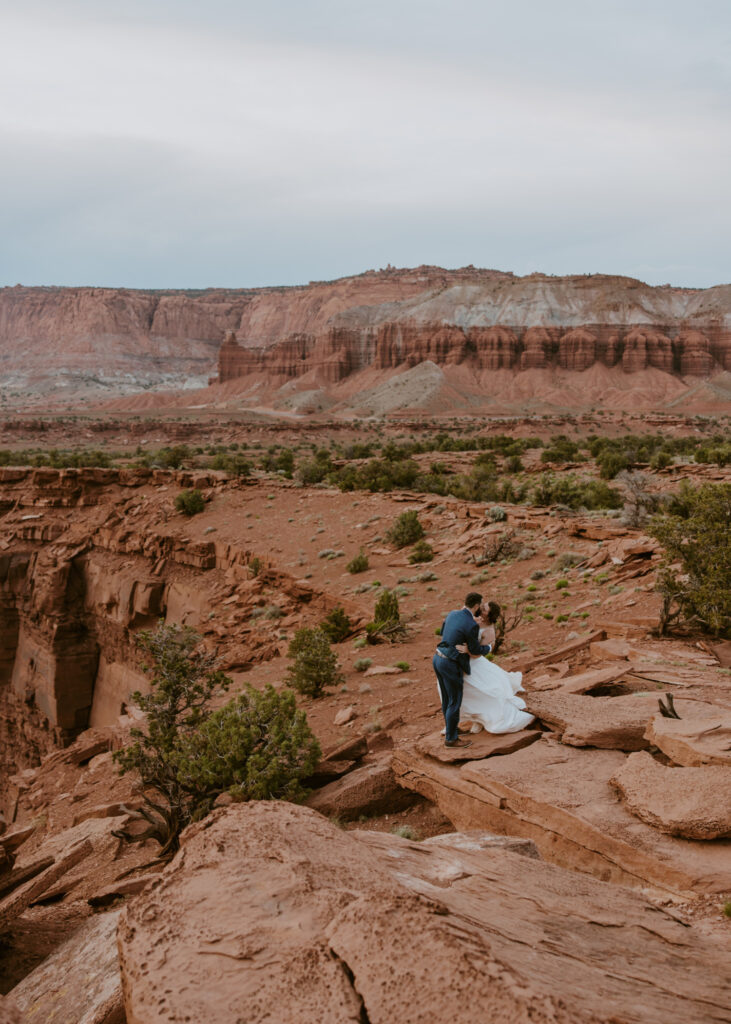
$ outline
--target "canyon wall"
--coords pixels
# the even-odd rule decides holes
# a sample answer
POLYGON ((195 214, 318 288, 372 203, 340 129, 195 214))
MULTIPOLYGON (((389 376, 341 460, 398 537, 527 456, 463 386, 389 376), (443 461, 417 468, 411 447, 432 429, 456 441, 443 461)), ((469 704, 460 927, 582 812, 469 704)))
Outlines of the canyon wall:
POLYGON ((321 383, 336 383, 354 372, 371 366, 379 370, 414 366, 428 359, 440 366, 466 364, 478 370, 523 370, 557 368, 575 371, 586 370, 597 362, 632 373, 653 367, 675 375, 705 377, 722 370, 731 370, 731 331, 714 324, 692 329, 680 326, 586 324, 579 327, 559 327, 503 325, 465 328, 451 324, 421 324, 389 322, 374 328, 331 328, 322 335, 295 333, 269 347, 241 345, 234 331, 228 332, 218 354, 218 380, 222 383, 257 373, 282 383, 316 370, 321 383))
POLYGON ((267 554, 212 540, 190 539, 172 513, 172 493, 183 487, 197 487, 210 499, 218 491, 241 486, 219 474, 139 469, 64 469, 0 467, 0 514, 4 519, 0 544, 0 784, 20 769, 36 765, 43 755, 68 744, 86 727, 115 726, 133 691, 147 687, 135 646, 135 633, 162 620, 191 626, 218 651, 223 669, 243 669, 281 654, 267 619, 257 619, 252 610, 275 599, 284 611, 305 604, 318 621, 338 603, 334 597, 271 565, 267 554), (256 553, 258 571, 255 577, 248 566, 256 553))

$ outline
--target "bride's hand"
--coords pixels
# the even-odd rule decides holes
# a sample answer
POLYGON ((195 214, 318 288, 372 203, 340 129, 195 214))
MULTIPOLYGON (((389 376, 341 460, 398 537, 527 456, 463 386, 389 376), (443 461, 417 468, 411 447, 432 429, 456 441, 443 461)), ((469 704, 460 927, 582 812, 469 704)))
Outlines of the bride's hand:
POLYGON ((455 649, 461 654, 468 654, 469 650, 466 644, 456 644, 455 649))

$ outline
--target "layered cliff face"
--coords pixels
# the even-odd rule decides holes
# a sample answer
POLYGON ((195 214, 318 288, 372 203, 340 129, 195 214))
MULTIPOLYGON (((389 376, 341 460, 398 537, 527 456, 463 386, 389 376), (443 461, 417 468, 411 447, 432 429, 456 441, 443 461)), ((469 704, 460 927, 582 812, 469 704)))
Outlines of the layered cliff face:
POLYGON ((675 375, 704 376, 731 368, 731 286, 700 290, 653 288, 632 279, 602 276, 557 278, 535 275, 521 279, 506 275, 483 276, 477 271, 431 273, 432 268, 422 268, 421 281, 411 276, 402 279, 403 298, 379 303, 376 288, 363 286, 363 294, 356 296, 355 279, 317 288, 315 293, 294 289, 277 297, 258 295, 244 309, 239 330, 228 333, 219 354, 219 381, 224 382, 259 373, 280 384, 315 371, 319 384, 328 385, 366 367, 382 370, 412 367, 427 360, 442 368, 464 364, 477 370, 544 370, 555 368, 581 372, 598 363, 632 373, 651 368, 675 375))
POLYGON ((353 328, 331 328, 321 335, 300 333, 289 336, 269 347, 242 345, 233 331, 227 333, 219 353, 218 378, 222 383, 256 374, 266 375, 270 382, 280 384, 315 371, 321 384, 333 384, 366 367, 382 370, 412 367, 427 360, 441 367, 465 364, 476 369, 525 371, 558 368, 581 372, 597 363, 620 368, 629 375, 649 368, 684 376, 708 376, 715 371, 731 370, 731 332, 713 325, 707 328, 686 330, 673 325, 661 328, 650 325, 624 326, 589 324, 574 328, 507 325, 465 328, 442 323, 422 324, 388 322, 377 327, 353 328))
POLYGON ((540 370, 554 367, 583 372, 596 363, 633 373, 649 367, 677 375, 706 376, 731 367, 731 284, 702 290, 649 286, 629 278, 604 276, 549 277, 540 273, 523 278, 492 270, 421 267, 410 270, 387 270, 298 287, 188 292, 82 288, 0 288, 0 386, 7 399, 30 403, 34 395, 66 397, 126 394, 143 389, 198 387, 217 370, 221 383, 262 372, 275 385, 295 380, 314 370, 321 385, 333 384, 366 367, 385 370, 431 362, 440 367, 467 365, 479 370, 540 370))

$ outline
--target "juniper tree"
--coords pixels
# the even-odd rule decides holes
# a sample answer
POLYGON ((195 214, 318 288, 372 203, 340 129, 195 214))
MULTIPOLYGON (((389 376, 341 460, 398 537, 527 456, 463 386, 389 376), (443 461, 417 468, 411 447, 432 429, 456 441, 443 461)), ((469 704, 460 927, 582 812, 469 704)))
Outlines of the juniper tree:
POLYGON ((665 553, 657 585, 663 599, 660 628, 664 633, 672 622, 682 620, 714 635, 731 637, 731 482, 717 485, 707 484, 697 488, 684 484, 671 502, 668 513, 654 518, 648 531, 663 544, 665 553))
POLYGON ((320 697, 328 686, 334 686, 343 681, 336 653, 332 650, 328 638, 321 628, 302 627, 296 631, 288 650, 288 654, 293 660, 286 677, 287 684, 302 694, 313 697, 320 697))
POLYGON ((331 643, 337 643, 347 638, 353 630, 352 622, 342 606, 336 606, 326 617, 322 622, 320 627, 331 643))
POLYGON ((114 755, 121 773, 132 772, 139 774, 144 802, 138 814, 149 826, 138 836, 122 831, 115 834, 133 842, 154 837, 161 845, 161 857, 177 850, 180 831, 189 823, 206 815, 218 795, 227 791, 239 799, 282 796, 292 800, 300 791, 300 780, 311 772, 317 757, 317 744, 300 712, 296 712, 290 695, 278 694, 270 687, 261 694, 249 687, 238 699, 214 712, 210 702, 228 689, 232 681, 214 667, 214 658, 200 649, 200 638, 188 627, 160 624, 155 631, 144 631, 137 636, 137 645, 150 659, 142 668, 150 676, 151 690, 149 694, 134 693, 131 698, 145 714, 145 728, 131 729, 132 744, 114 755))
POLYGON ((366 625, 367 640, 372 643, 377 643, 383 639, 387 639, 392 641, 402 637, 406 631, 401 619, 397 593, 386 588, 376 601, 373 620, 366 625))
POLYGON ((424 536, 424 530, 415 510, 409 510, 400 515, 386 535, 386 539, 398 549, 413 544, 424 536))

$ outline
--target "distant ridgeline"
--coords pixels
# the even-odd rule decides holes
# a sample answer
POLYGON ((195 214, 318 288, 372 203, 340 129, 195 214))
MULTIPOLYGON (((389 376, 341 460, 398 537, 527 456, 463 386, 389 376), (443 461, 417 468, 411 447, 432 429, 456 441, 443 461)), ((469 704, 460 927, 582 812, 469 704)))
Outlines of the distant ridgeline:
POLYGON ((263 373, 274 384, 315 372, 321 384, 335 383, 364 368, 388 370, 430 361, 442 367, 464 365, 476 371, 530 371, 554 367, 579 372, 599 363, 631 373, 653 367, 670 374, 705 377, 731 368, 731 284, 704 289, 653 287, 631 278, 605 275, 554 277, 538 273, 523 277, 500 271, 467 267, 455 270, 426 266, 409 269, 393 268, 299 286, 229 289, 143 291, 130 289, 17 287, 0 289, 0 374, 11 381, 50 380, 50 388, 73 374, 136 386, 177 386, 195 378, 205 380, 217 367, 220 382, 263 373))

